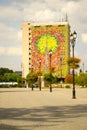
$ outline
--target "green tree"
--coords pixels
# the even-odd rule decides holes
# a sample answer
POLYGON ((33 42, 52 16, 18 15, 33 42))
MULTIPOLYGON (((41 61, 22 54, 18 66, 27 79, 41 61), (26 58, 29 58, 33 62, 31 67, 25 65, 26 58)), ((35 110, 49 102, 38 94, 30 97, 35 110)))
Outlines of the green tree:
POLYGON ((37 81, 38 77, 38 73, 34 71, 31 71, 26 77, 26 79, 28 83, 30 86, 31 87, 33 83, 35 83, 37 81))
POLYGON ((13 73, 9 73, 7 76, 8 81, 11 82, 16 82, 21 83, 22 79, 21 76, 17 75, 19 74, 13 73))
POLYGON ((78 76, 76 76, 75 80, 76 84, 81 86, 84 87, 84 86, 87 87, 87 74, 83 73, 79 73, 81 74, 78 76))
POLYGON ((67 62, 70 68, 71 69, 75 69, 79 68, 80 59, 75 57, 73 58, 74 57, 70 57, 67 62))
POLYGON ((4 81, 3 80, 3 75, 0 75, 0 82, 4 81))
POLYGON ((7 82, 8 80, 7 75, 0 75, 0 82, 7 82))
POLYGON ((52 75, 53 74, 47 73, 44 74, 44 79, 46 80, 48 84, 52 83, 56 83, 57 81, 57 77, 52 75))
POLYGON ((1 66, 0 71, 0 75, 4 75, 8 73, 13 73, 13 70, 11 70, 7 68, 2 68, 1 66))

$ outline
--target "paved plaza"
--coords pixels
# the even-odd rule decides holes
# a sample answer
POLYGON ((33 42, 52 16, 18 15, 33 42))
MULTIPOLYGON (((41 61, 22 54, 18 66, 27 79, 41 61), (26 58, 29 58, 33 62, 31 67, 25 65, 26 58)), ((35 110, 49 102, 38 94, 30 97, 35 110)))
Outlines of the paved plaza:
POLYGON ((0 130, 87 130, 87 90, 85 87, 84 89, 80 88, 76 88, 76 99, 72 99, 72 89, 68 89, 62 88, 64 89, 59 88, 53 89, 53 92, 51 93, 50 94, 49 89, 42 89, 42 91, 39 91, 37 88, 33 90, 32 92, 30 88, 2 88, 4 89, 0 89, 0 130))

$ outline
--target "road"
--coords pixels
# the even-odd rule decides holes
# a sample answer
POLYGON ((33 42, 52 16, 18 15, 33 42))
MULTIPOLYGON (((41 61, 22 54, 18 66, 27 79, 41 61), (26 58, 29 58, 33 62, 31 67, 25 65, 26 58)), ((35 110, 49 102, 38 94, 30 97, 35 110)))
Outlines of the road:
POLYGON ((49 89, 42 89, 42 91, 39 91, 37 88, 33 90, 32 92, 30 88, 5 88, 1 89, 0 87, 0 130, 87 130, 87 90, 86 88, 82 89, 83 88, 77 88, 76 91, 76 99, 72 99, 72 89, 59 88, 53 89, 53 93, 49 92, 49 89))

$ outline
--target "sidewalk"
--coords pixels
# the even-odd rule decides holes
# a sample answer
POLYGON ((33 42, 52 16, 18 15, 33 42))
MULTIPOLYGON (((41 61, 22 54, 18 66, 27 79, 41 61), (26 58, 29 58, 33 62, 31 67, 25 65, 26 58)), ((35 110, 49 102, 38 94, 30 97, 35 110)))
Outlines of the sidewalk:
POLYGON ((34 91, 30 91, 32 90, 28 88, 21 88, 9 89, 3 88, 5 89, 0 89, 0 130, 87 130, 87 89, 77 88, 76 91, 76 99, 72 99, 72 89, 63 89, 59 88, 57 89, 53 89, 53 92, 51 93, 50 94, 49 89, 44 89, 41 91, 37 90, 39 89, 34 89, 34 91))

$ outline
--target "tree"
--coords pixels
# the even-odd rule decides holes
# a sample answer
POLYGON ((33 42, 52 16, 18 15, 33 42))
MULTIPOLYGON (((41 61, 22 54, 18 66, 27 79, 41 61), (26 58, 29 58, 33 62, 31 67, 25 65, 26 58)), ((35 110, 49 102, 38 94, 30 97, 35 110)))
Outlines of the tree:
POLYGON ((78 76, 77 75, 75 80, 76 84, 84 87, 85 85, 87 88, 87 74, 83 73, 79 73, 81 74, 78 76))
POLYGON ((32 84, 36 82, 38 78, 38 73, 34 71, 31 71, 26 77, 26 79, 29 85, 32 86, 32 84))
POLYGON ((4 75, 9 73, 13 73, 13 70, 11 70, 7 68, 2 68, 1 66, 0 71, 0 75, 4 75))
POLYGON ((7 82, 8 80, 7 76, 5 75, 0 75, 0 82, 7 82))
POLYGON ((69 75, 66 75, 65 80, 66 83, 72 83, 73 81, 73 76, 71 74, 67 74, 69 75))
POLYGON ((53 74, 47 73, 44 74, 44 79, 46 80, 48 84, 52 83, 56 83, 57 81, 57 77, 52 75, 53 74))
POLYGON ((20 77, 18 74, 14 73, 9 73, 7 76, 8 81, 12 82, 16 82, 21 83, 22 81, 21 75, 20 77))
POLYGON ((79 68, 80 59, 75 57, 73 58, 74 57, 70 57, 67 62, 70 68, 71 69, 75 69, 79 68))

